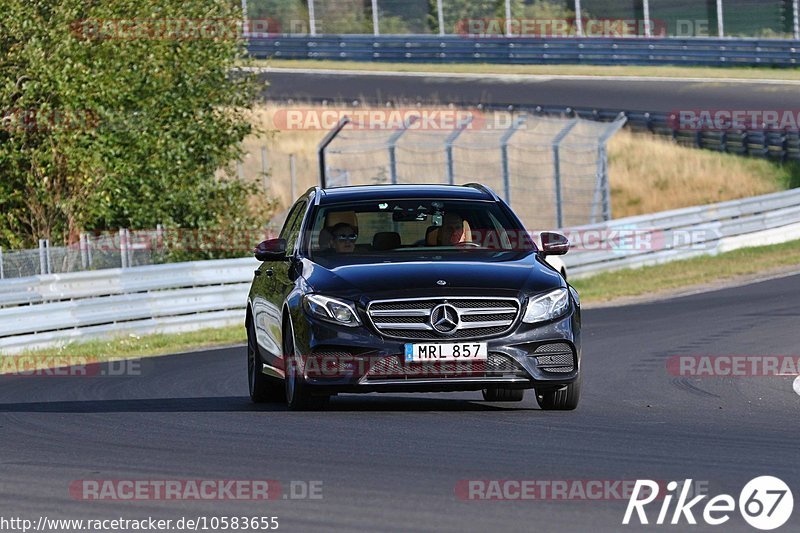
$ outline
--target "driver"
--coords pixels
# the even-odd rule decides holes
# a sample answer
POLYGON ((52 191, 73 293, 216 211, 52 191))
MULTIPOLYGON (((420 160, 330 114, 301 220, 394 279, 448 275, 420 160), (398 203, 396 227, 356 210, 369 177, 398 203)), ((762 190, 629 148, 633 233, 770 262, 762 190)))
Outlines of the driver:
POLYGON ((346 223, 340 223, 331 228, 332 240, 332 246, 336 253, 353 253, 355 250, 355 244, 358 238, 358 232, 354 227, 346 223))

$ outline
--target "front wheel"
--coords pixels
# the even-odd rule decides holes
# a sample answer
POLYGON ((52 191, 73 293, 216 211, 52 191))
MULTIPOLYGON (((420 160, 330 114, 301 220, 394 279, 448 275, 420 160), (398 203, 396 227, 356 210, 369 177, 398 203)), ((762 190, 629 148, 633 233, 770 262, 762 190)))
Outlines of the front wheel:
POLYGON ((284 330, 284 350, 285 394, 286 402, 290 410, 316 410, 324 408, 327 404, 330 397, 326 395, 313 395, 304 379, 299 357, 296 353, 292 325, 288 322, 284 330))
POLYGON ((248 320, 247 327, 247 346, 248 368, 248 381, 250 398, 255 403, 278 402, 282 401, 283 397, 283 392, 279 381, 266 375, 262 371, 262 362, 258 351, 256 339, 252 324, 248 320))
POLYGON ((499 387, 493 387, 491 388, 483 389, 482 393, 485 401, 494 402, 521 402, 524 398, 524 389, 514 389, 499 387))
POLYGON ((537 402, 542 410, 574 410, 578 406, 581 394, 581 378, 579 377, 576 381, 560 389, 539 392, 537 390, 537 402))

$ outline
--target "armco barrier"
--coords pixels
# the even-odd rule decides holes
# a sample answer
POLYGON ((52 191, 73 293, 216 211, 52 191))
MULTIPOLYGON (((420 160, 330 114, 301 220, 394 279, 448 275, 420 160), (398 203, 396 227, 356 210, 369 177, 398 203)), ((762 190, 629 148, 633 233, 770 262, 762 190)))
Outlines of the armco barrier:
POLYGON ((595 234, 612 235, 616 232, 635 232, 640 240, 644 239, 653 245, 576 251, 564 257, 570 279, 575 279, 602 272, 628 268, 635 268, 706 255, 712 255, 744 247, 785 242, 800 238, 800 189, 751 198, 622 219, 600 224, 569 229, 575 235, 595 234))
MULTIPOLYGON (((14 279, 0 282, 0 354, 14 354, 23 350, 79 340, 117 335, 188 331, 243 323, 247 292, 257 260, 237 259, 161 265, 14 279)), ((779 243, 800 238, 800 189, 740 200, 628 218, 567 230, 574 235, 601 234, 611 235, 616 231, 634 231, 657 245, 638 248, 601 247, 596 251, 577 249, 564 257, 570 280, 617 269, 634 268, 705 255, 711 255, 744 247, 779 243)))
POLYGON ((703 38, 684 39, 674 38, 479 38, 465 36, 395 35, 378 36, 368 35, 326 35, 313 37, 304 35, 281 35, 260 38, 250 37, 247 48, 253 58, 336 60, 389 62, 438 62, 524 64, 658 65, 663 64, 717 66, 760 66, 793 67, 800 63, 800 41, 783 39, 703 38))
POLYGON ((243 313, 250 282, 259 263, 251 258, 240 259, 171 264, 21 278, 0 282, 0 334, 0 353, 15 353, 23 350, 73 341, 124 334, 171 333, 243 323, 243 313))

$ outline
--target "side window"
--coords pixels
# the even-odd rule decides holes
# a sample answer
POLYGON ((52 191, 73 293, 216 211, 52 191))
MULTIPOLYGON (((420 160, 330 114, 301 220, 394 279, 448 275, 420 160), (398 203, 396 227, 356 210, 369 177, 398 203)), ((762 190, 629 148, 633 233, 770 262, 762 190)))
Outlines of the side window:
POLYGON ((280 238, 287 240, 287 251, 292 254, 300 232, 300 228, 305 214, 307 203, 306 201, 301 201, 294 206, 288 216, 280 235, 280 238))

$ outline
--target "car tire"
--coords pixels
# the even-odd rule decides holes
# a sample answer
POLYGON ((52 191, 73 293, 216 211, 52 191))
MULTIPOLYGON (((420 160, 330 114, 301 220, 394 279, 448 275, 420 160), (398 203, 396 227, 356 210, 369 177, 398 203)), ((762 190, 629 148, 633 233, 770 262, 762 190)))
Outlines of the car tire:
POLYGON ((495 402, 521 402, 524 398, 525 389, 514 389, 499 387, 493 387, 491 388, 483 389, 482 393, 484 401, 495 402))
POLYGON ((274 403, 283 401, 284 397, 283 388, 279 379, 271 378, 260 371, 262 361, 258 352, 255 333, 252 324, 249 319, 246 326, 247 332, 248 379, 250 399, 255 403, 274 403))
POLYGON ((578 406, 581 394, 581 378, 561 389, 537 392, 537 402, 541 409, 546 410, 574 410, 578 406))
POLYGON ((285 400, 290 410, 319 410, 324 408, 330 400, 330 395, 312 394, 302 375, 302 371, 298 372, 301 362, 296 353, 294 342, 294 336, 291 322, 287 321, 284 328, 283 337, 285 368, 285 400))

